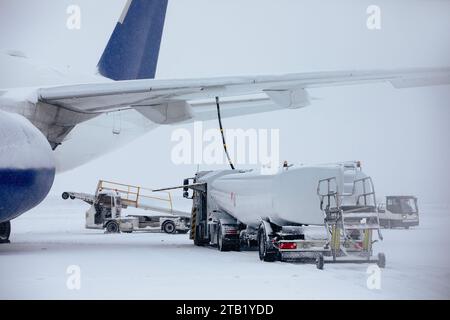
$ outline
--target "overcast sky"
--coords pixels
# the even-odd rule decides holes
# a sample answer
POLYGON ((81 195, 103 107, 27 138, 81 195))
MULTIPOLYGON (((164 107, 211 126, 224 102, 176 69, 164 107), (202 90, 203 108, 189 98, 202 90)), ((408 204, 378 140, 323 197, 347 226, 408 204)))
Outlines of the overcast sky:
MULTIPOLYGON (((263 74, 348 69, 365 69, 450 66, 450 1, 438 0, 355 1, 247 0, 170 0, 157 74, 158 78, 174 78, 245 74, 263 74), (366 26, 366 9, 371 3, 381 7, 381 30, 368 30, 366 26)), ((279 128, 281 136, 281 158, 296 163, 316 163, 355 159, 362 161, 365 171, 374 178, 379 194, 416 194, 424 202, 450 202, 450 158, 450 86, 396 90, 386 84, 334 88, 314 89, 309 92, 317 99, 307 108, 223 120, 226 128, 279 128)), ((81 73, 92 73, 122 10, 125 0, 38 0, 0 0, 0 47, 20 49, 30 57, 81 73), (71 31, 66 28, 66 7, 71 4, 78 4, 82 10, 81 31, 71 31)), ((150 186, 178 185, 184 177, 193 175, 196 166, 175 166, 170 159, 172 127, 161 127, 124 148, 58 177, 53 192, 69 189, 87 192, 93 189, 98 177, 150 186)), ((216 127, 216 122, 209 122, 208 127, 216 127)))

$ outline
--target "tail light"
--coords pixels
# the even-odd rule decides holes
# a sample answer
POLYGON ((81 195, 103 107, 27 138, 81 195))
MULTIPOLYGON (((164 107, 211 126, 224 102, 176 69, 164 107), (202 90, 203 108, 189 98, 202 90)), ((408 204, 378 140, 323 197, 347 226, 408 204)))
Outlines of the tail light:
POLYGON ((294 242, 281 242, 279 245, 279 249, 289 249, 287 250, 297 249, 297 244, 294 242))
POLYGON ((236 227, 230 226, 225 226, 227 225, 223 226, 223 230, 226 235, 235 235, 239 233, 239 231, 236 227))

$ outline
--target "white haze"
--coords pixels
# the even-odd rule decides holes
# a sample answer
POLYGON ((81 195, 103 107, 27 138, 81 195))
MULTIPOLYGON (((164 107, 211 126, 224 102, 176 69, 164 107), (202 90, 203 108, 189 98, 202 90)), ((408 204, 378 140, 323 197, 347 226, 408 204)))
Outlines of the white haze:
MULTIPOLYGON (((212 1, 208 0, 169 0, 169 6, 158 68, 158 78, 171 78, 317 71, 328 70, 450 66, 450 2, 437 0, 355 1, 243 0, 212 1), (366 8, 371 4, 380 5, 382 12, 382 30, 370 32, 366 27, 366 8)), ((315 89, 309 92, 317 99, 306 109, 254 115, 224 120, 225 128, 279 128, 281 137, 281 159, 296 163, 316 163, 356 159, 362 161, 366 172, 373 177, 379 194, 415 194, 422 203, 449 203, 450 193, 449 147, 450 95, 449 86, 396 90, 387 84, 315 89)), ((36 59, 81 73, 92 73, 120 14, 125 0, 70 1, 52 0, 31 1, 0 0, 0 47, 20 49, 36 59), (66 7, 71 4, 80 5, 82 12, 82 28, 78 32, 66 29, 66 7)), ((175 166, 170 159, 172 127, 161 127, 124 148, 72 171, 58 176, 53 192, 69 189, 91 192, 97 179, 101 178, 150 186, 178 185, 184 177, 191 176, 196 169, 195 165, 175 166)), ((217 122, 208 122, 207 127, 215 127, 217 122)))

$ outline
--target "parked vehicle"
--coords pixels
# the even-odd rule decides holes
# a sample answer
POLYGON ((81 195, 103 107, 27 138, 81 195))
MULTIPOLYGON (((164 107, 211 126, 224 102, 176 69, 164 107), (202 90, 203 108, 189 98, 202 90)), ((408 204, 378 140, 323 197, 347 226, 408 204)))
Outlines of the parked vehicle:
POLYGON ((168 234, 179 233, 187 233, 190 229, 190 220, 189 213, 178 211, 173 209, 170 193, 165 193, 165 197, 161 195, 155 194, 149 189, 135 186, 105 181, 99 181, 94 195, 84 193, 66 192, 62 194, 63 199, 79 199, 91 205, 86 214, 86 229, 103 229, 108 233, 118 233, 122 232, 129 233, 136 231, 141 231, 160 230, 168 234), (132 207, 164 214, 144 215, 123 215, 123 210, 132 207), (165 206, 160 205, 164 202, 165 206))
POLYGON ((381 253, 377 259, 372 259, 372 230, 378 231, 379 239, 381 236, 374 190, 371 178, 362 172, 359 161, 334 164, 311 166, 285 169, 274 175, 263 175, 248 171, 228 170, 198 172, 194 178, 185 179, 183 186, 159 190, 184 189, 184 197, 193 200, 191 220, 191 237, 196 245, 216 245, 219 251, 239 250, 244 246, 257 246, 262 261, 315 260, 318 269, 323 268, 324 256, 333 256, 332 262, 337 262, 340 257, 353 255, 359 258, 355 260, 345 260, 349 262, 376 262, 383 268, 385 264, 385 257, 381 253), (307 238, 306 229, 313 226, 325 226, 324 238, 320 239, 307 238))
POLYGON ((403 228, 407 229, 410 227, 419 225, 419 211, 417 202, 417 198, 414 196, 402 195, 404 196, 387 196, 385 202, 379 204, 378 209, 380 221, 381 226, 387 228, 403 228))

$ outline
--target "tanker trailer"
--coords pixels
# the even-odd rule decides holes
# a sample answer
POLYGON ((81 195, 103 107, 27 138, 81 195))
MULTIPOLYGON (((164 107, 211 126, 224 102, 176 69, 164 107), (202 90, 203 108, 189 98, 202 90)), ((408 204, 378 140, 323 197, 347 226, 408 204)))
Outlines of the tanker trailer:
MULTIPOLYGON (((258 174, 251 171, 227 170, 198 172, 194 178, 184 180, 184 197, 193 200, 191 223, 191 237, 196 245, 215 245, 221 251, 240 250, 242 246, 258 246, 260 259, 265 261, 288 260, 299 258, 314 258, 318 264, 323 266, 323 254, 332 253, 334 258, 341 249, 351 251, 363 246, 363 240, 358 237, 364 229, 377 229, 379 225, 373 188, 371 180, 361 169, 359 162, 354 161, 342 163, 308 166, 284 169, 273 175, 258 174), (340 237, 342 232, 344 237, 358 239, 354 247, 342 248, 346 241, 332 244, 329 235, 332 225, 336 226, 340 237), (325 226, 326 237, 321 239, 305 239, 305 230, 312 226, 325 226), (338 211, 343 212, 348 219, 332 219, 338 211)), ((371 247, 366 250, 371 254, 371 247)))

